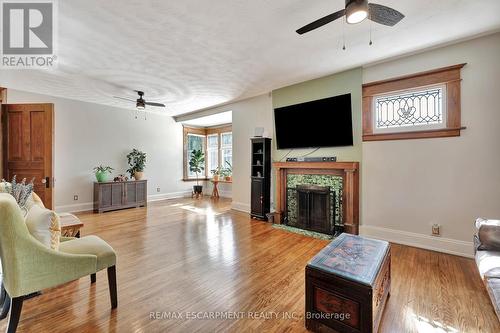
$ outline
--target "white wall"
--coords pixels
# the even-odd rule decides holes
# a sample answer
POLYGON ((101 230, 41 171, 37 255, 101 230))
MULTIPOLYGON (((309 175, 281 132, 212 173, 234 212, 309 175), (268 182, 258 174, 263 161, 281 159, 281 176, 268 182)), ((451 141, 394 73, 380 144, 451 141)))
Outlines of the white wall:
POLYGON ((254 135, 254 131, 255 127, 264 127, 268 137, 272 137, 274 127, 272 117, 272 100, 269 94, 265 94, 252 98, 204 111, 209 113, 229 111, 232 110, 233 149, 233 172, 232 195, 232 208, 238 210, 250 212, 250 199, 251 149, 250 140, 254 135))
POLYGON ((462 125, 467 127, 459 138, 443 138, 414 140, 363 142, 363 161, 362 222, 361 233, 402 243, 464 255, 472 255, 473 220, 478 216, 494 218, 500 218, 500 109, 499 98, 500 76, 500 34, 496 34, 365 68, 363 75, 364 83, 461 63, 468 63, 462 70, 462 125), (439 223, 442 227, 442 238, 430 237, 432 223, 439 223))
POLYGON ((134 118, 134 111, 106 106, 8 89, 8 103, 54 103, 55 115, 55 206, 57 211, 72 211, 92 209, 93 167, 100 164, 109 165, 115 168, 114 175, 126 172, 127 166, 126 155, 133 147, 147 152, 147 162, 145 172, 148 183, 149 200, 155 199, 184 196, 190 193, 192 182, 182 182, 182 126, 174 121, 171 117, 157 114, 147 114, 147 120, 134 118), (73 200, 74 195, 80 196, 78 201, 73 200), (156 192, 159 186, 161 192, 156 192))

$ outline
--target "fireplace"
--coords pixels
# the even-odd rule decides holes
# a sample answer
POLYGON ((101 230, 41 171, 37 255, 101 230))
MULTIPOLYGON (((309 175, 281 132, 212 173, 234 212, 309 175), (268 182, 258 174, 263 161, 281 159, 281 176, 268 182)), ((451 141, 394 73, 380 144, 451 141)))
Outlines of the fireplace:
POLYGON ((331 191, 330 187, 314 185, 300 185, 296 187, 296 192, 297 206, 296 204, 297 227, 304 229, 327 234, 331 234, 334 229, 334 220, 332 214, 331 207, 334 206, 335 196, 335 192, 331 191))
POLYGON ((281 223, 300 228, 328 234, 337 233, 344 231, 353 234, 358 234, 359 220, 359 162, 274 162, 273 166, 276 172, 276 197, 275 206, 276 210, 275 223, 281 223))

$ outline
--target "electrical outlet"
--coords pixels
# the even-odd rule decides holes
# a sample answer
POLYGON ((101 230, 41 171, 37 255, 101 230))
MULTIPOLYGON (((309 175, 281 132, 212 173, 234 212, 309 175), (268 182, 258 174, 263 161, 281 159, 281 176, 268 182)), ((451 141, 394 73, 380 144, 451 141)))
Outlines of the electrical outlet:
POLYGON ((159 192, 160 192, 160 187, 157 187, 156 191, 159 192))
POLYGON ((432 227, 432 235, 435 236, 440 236, 440 225, 438 224, 433 224, 432 227))
POLYGON ((74 201, 78 201, 79 199, 78 195, 74 195, 74 201))

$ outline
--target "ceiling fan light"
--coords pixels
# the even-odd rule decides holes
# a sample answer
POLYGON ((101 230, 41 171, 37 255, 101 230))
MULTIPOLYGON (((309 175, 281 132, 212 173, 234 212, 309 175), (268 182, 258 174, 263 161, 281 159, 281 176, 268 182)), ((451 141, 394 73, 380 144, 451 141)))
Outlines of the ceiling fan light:
POLYGON ((354 24, 362 22, 362 21, 368 17, 367 12, 365 11, 360 10, 353 13, 349 16, 347 18, 347 22, 350 24, 354 24))
POLYGON ((144 110, 145 108, 145 104, 144 100, 137 100, 136 104, 136 108, 139 110, 144 110))
POLYGON ((346 17, 347 23, 352 24, 360 23, 361 22, 368 17, 368 2, 365 0, 358 0, 350 1, 348 0, 348 3, 346 5, 346 17))

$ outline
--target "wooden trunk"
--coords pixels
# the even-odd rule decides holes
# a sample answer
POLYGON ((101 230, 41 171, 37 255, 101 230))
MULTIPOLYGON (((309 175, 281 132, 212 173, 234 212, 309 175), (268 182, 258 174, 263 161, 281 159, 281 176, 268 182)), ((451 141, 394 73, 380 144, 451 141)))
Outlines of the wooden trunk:
MULTIPOLYGON (((334 251, 327 252, 323 251, 311 261, 306 268, 306 327, 311 331, 319 332, 376 333, 378 329, 386 302, 389 296, 391 278, 390 271, 391 255, 389 243, 386 249, 380 249, 378 257, 372 256, 373 248, 366 248, 364 257, 342 249, 341 251, 349 254, 345 257, 351 257, 350 261, 340 262, 346 258, 337 258, 334 251), (352 267, 366 265, 372 265, 359 274, 367 279, 350 278, 347 274, 336 274, 334 269, 345 264, 352 267), (319 255, 321 261, 334 268, 332 270, 324 269, 319 265, 313 265, 319 255), (366 271, 371 275, 368 279, 366 271)), ((351 248, 359 248, 359 243, 351 248)))
POLYGON ((145 206, 147 205, 147 180, 141 180, 137 181, 113 182, 94 182, 94 212, 99 213, 107 211, 116 210, 127 208, 145 206))

